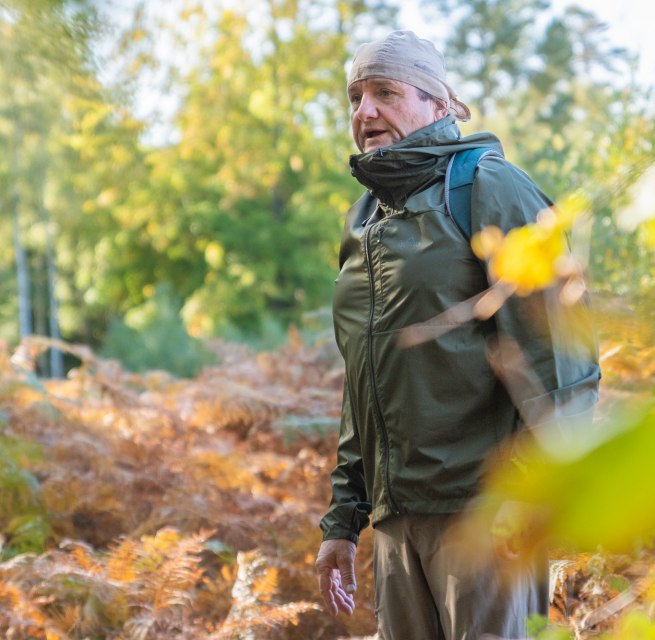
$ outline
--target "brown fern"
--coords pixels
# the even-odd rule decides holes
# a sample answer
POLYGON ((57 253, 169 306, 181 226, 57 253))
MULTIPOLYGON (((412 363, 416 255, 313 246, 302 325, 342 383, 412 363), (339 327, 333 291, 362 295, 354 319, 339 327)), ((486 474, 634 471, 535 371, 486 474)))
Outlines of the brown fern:
POLYGON ((67 640, 66 635, 58 631, 43 613, 19 587, 10 583, 0 583, 0 630, 4 637, 39 639, 67 640))
POLYGON ((232 590, 233 605, 227 617, 217 632, 210 637, 214 640, 235 640, 245 637, 251 640, 269 637, 270 630, 298 624, 300 614, 319 609, 318 605, 309 602, 275 603, 278 587, 278 572, 274 561, 266 557, 259 549, 247 552, 240 552, 237 557, 238 565, 237 577, 232 590))
POLYGON ((319 611, 322 609, 316 603, 306 602, 295 602, 292 603, 266 607, 259 611, 248 612, 238 619, 228 619, 221 625, 219 630, 209 636, 210 640, 239 640, 247 634, 248 639, 265 639, 270 637, 270 630, 299 625, 300 615, 312 611, 319 611))

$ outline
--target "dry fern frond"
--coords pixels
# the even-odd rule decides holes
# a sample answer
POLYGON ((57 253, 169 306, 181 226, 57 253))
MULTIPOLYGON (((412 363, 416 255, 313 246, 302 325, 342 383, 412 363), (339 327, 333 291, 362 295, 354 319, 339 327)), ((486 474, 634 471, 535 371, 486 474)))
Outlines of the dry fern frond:
POLYGON ((146 640, 151 629, 154 625, 155 621, 152 615, 148 613, 143 613, 139 615, 132 617, 125 625, 126 638, 129 640, 146 640))
MULTIPOLYGON (((37 557, 24 558, 21 563, 13 561, 10 569, 5 562, 3 567, 19 585, 31 605, 39 614, 40 629, 55 633, 69 633, 87 635, 105 634, 107 629, 121 626, 129 616, 125 594, 120 587, 107 579, 103 572, 104 565, 102 556, 95 556, 87 544, 66 540, 62 545, 62 549, 54 550, 37 557)), ((17 639, 27 639, 31 637, 18 635, 17 639)))
POLYGON ((247 487, 253 488, 260 484, 257 478, 253 475, 249 461, 241 460, 239 455, 234 453, 230 455, 221 454, 207 449, 202 449, 189 452, 186 462, 187 474, 199 483, 210 483, 224 490, 241 490, 247 487))
POLYGON ((211 385, 188 385, 179 396, 170 400, 175 402, 177 411, 184 421, 186 428, 203 430, 213 433, 219 430, 227 430, 244 439, 251 430, 267 426, 274 419, 280 416, 287 408, 285 403, 288 398, 283 395, 277 397, 267 393, 265 389, 237 383, 224 377, 218 384, 214 379, 211 385))
POLYGON ((154 536, 144 536, 140 546, 136 547, 137 559, 135 564, 136 578, 129 584, 130 604, 134 612, 127 625, 129 636, 137 639, 146 638, 152 629, 181 625, 189 617, 195 597, 195 590, 201 581, 200 556, 209 533, 203 533, 182 539, 178 531, 168 528, 159 532, 154 536))
POLYGON ((245 638, 251 639, 268 638, 267 632, 272 629, 298 624, 301 613, 320 609, 315 603, 299 602, 280 604, 274 602, 278 587, 279 574, 274 561, 266 557, 259 549, 247 552, 238 552, 237 557, 238 568, 237 577, 232 590, 232 608, 217 633, 210 637, 214 640, 223 640, 245 638))
POLYGON ((82 608, 80 604, 73 604, 61 608, 61 610, 54 610, 49 612, 49 617, 53 622, 55 626, 69 633, 74 631, 80 624, 82 617, 82 608))
MULTIPOLYGON (((43 613, 18 586, 8 583, 0 583, 0 630, 5 637, 28 638, 36 640, 46 637, 46 628, 50 627, 49 620, 43 613)), ((56 633, 56 629, 52 629, 52 633, 56 633)))
POLYGON ((320 611, 321 607, 315 603, 301 601, 287 604, 266 607, 259 611, 244 613, 240 618, 228 618, 221 626, 217 632, 208 637, 212 640, 238 640, 245 638, 256 640, 264 640, 269 637, 270 630, 299 624, 301 614, 313 611, 320 611))
POLYGON ((94 549, 87 543, 77 540, 64 540, 59 544, 60 548, 68 553, 72 560, 77 566, 93 575, 98 573, 103 569, 97 560, 93 555, 94 549))
POLYGON ((108 578, 113 581, 127 583, 133 582, 137 578, 137 573, 135 569, 135 564, 138 558, 138 542, 124 537, 119 543, 110 547, 106 562, 106 570, 108 578))
MULTIPOLYGON (((311 596, 301 581, 310 574, 310 542, 298 542, 298 531, 314 525, 317 510, 314 486, 317 470, 327 468, 311 434, 294 439, 294 452, 289 456, 284 434, 271 428, 272 421, 290 412, 310 418, 317 410, 321 416, 339 414, 338 392, 308 388, 304 383, 322 380, 333 363, 325 363, 297 340, 292 348, 260 357, 239 355, 231 365, 207 371, 192 381, 132 376, 114 363, 102 361, 82 346, 68 349, 83 361, 67 380, 49 381, 16 404, 9 392, 8 426, 13 432, 42 444, 46 456, 34 472, 43 488, 42 494, 58 538, 74 539, 32 561, 0 566, 0 579, 14 580, 55 629, 69 629, 71 637, 131 638, 197 640, 219 626, 229 611, 237 567, 189 542, 186 548, 187 533, 207 526, 216 529, 216 537, 233 549, 266 548, 271 557, 284 556, 285 564, 267 560, 262 572, 253 572, 247 601, 253 603, 248 624, 266 636, 266 630, 295 624, 311 596), (45 399, 58 410, 44 421, 34 407, 45 399), (305 446, 314 456, 295 455, 305 446)), ((45 341, 30 346, 43 348, 45 341)))
POLYGON ((194 606, 194 612, 201 618, 207 621, 224 620, 228 614, 232 603, 231 592, 231 588, 235 578, 235 573, 230 565, 222 565, 218 573, 213 579, 206 575, 202 577, 201 583, 197 591, 194 606))
POLYGON ((202 572, 198 566, 200 561, 199 554, 202 549, 201 543, 196 540, 189 540, 179 546, 174 555, 166 560, 157 572, 157 581, 152 586, 152 604, 154 613, 178 606, 186 606, 193 600, 192 591, 201 578, 202 572))
POLYGON ((273 566, 267 568, 263 575, 254 578, 252 582, 252 595, 260 602, 269 601, 276 595, 278 588, 278 580, 279 574, 277 568, 273 566))

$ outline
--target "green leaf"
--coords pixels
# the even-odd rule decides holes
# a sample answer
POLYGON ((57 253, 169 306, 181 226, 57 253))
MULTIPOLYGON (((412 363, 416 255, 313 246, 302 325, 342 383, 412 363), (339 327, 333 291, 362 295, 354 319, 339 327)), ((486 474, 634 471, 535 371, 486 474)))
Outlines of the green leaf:
MULTIPOLYGON (((607 550, 619 552, 630 552, 638 539, 655 535, 655 465, 652 460, 655 449, 655 405, 646 405, 635 409, 618 412, 612 417, 616 429, 601 444, 591 445, 572 459, 548 455, 535 445, 530 448, 525 461, 527 473, 521 477, 513 468, 503 467, 491 480, 489 491, 498 500, 509 499, 540 505, 549 515, 543 533, 560 543, 587 550, 594 550, 600 545, 607 550)), ((570 456, 571 447, 563 441, 560 450, 570 456)), ((566 425, 559 425, 560 430, 566 432, 566 425)))

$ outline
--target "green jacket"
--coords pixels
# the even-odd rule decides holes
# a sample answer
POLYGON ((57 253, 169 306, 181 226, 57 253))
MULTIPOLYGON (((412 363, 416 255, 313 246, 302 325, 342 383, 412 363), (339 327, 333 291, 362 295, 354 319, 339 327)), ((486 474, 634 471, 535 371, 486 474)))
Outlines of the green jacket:
MULTIPOLYGON (((416 132, 389 148, 351 157, 352 174, 373 194, 357 201, 348 214, 343 233, 333 307, 336 341, 345 362, 346 372, 337 463, 332 475, 333 498, 321 525, 325 539, 345 538, 356 542, 371 513, 374 524, 396 513, 449 513, 461 510, 479 489, 484 462, 499 443, 522 427, 525 416, 539 416, 544 407, 554 406, 566 415, 590 410, 597 400, 599 373, 595 343, 582 353, 579 345, 569 348, 564 337, 554 330, 558 309, 551 290, 521 298, 514 296, 488 321, 470 320, 421 345, 403 349, 396 341, 401 328, 428 320, 489 287, 486 271, 451 218, 445 214, 444 178, 449 156, 455 151, 481 146, 502 150, 498 139, 488 132, 462 138, 451 115, 416 132), (521 399, 518 408, 486 359, 489 339, 499 333, 515 339, 532 369, 537 373, 542 392, 521 399)), ((472 190, 471 215, 473 234, 488 224, 507 230, 534 221, 539 210, 552 204, 525 173, 500 157, 482 159, 472 190)))

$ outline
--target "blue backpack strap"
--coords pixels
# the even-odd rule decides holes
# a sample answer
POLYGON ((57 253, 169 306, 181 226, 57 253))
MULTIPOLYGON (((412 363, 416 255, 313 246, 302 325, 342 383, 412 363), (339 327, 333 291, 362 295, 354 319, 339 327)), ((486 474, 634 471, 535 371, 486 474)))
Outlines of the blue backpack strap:
POLYGON ((494 149, 482 147, 457 152, 451 155, 446 172, 445 185, 446 210, 467 239, 471 239, 472 232, 471 225, 471 196, 472 186, 478 164, 482 158, 489 155, 503 158, 502 154, 494 149))

